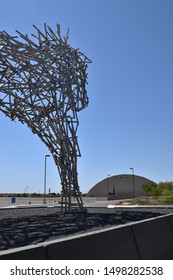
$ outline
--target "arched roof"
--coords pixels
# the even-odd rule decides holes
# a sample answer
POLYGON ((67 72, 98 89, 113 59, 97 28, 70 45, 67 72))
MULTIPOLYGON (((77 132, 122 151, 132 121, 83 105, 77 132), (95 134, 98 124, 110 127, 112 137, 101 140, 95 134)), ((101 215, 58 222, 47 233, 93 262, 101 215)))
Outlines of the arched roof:
POLYGON ((146 183, 151 182, 152 181, 144 177, 138 175, 128 174, 118 174, 120 175, 109 176, 99 182, 89 190, 87 196, 96 196, 100 197, 102 196, 106 196, 110 194, 119 195, 134 195, 132 194, 139 195, 144 195, 145 193, 143 189, 142 190, 142 185, 146 183))

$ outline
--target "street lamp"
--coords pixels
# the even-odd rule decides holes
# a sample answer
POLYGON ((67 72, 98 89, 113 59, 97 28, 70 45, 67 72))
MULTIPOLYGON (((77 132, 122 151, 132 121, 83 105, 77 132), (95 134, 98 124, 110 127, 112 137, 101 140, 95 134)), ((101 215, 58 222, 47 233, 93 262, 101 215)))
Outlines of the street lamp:
POLYGON ((47 157, 50 157, 50 155, 45 155, 45 164, 44 177, 44 198, 43 202, 45 205, 46 201, 46 169, 47 157))
POLYGON ((107 197, 109 194, 109 177, 112 175, 108 174, 107 174, 107 197))
POLYGON ((132 173, 133 183, 133 196, 135 196, 135 190, 134 177, 134 168, 130 168, 131 171, 132 169, 132 173))

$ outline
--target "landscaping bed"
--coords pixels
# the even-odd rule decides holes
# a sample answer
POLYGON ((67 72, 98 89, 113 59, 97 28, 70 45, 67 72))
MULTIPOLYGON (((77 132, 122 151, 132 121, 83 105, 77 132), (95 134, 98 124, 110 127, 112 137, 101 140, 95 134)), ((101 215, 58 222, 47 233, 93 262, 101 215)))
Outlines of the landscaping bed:
POLYGON ((48 208, 50 207, 29 207, 27 208, 0 209, 0 251, 5 250, 52 240, 73 235, 92 231, 108 227, 130 223, 170 213, 173 211, 172 207, 168 208, 117 208, 112 209, 104 208, 87 208, 85 213, 76 211, 69 213, 61 213, 60 208, 56 207, 48 208))

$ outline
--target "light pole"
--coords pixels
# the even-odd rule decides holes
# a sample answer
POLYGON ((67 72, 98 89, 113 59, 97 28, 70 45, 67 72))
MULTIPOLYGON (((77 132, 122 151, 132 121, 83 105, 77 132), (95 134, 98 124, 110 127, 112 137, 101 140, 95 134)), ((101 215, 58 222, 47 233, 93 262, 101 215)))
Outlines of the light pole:
POLYGON ((107 175, 107 199, 109 195, 109 177, 112 175, 108 174, 107 175))
POLYGON ((50 157, 50 155, 45 155, 45 163, 44 176, 44 198, 43 202, 45 205, 46 201, 46 169, 47 157, 50 157))
POLYGON ((135 196, 135 189, 134 176, 134 168, 130 168, 131 171, 132 169, 132 173, 133 183, 133 196, 135 196))

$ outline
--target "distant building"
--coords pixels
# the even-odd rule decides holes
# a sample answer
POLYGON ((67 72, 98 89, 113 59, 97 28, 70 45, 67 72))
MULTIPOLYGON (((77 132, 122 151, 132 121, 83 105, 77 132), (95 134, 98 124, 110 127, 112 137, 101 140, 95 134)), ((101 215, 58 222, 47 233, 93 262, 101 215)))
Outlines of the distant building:
POLYGON ((146 194, 142 188, 142 185, 146 183, 151 182, 152 181, 144 177, 135 175, 121 174, 122 175, 117 175, 109 177, 106 178, 98 183, 92 188, 88 192, 87 196, 92 197, 98 197, 121 198, 146 195, 146 194))

